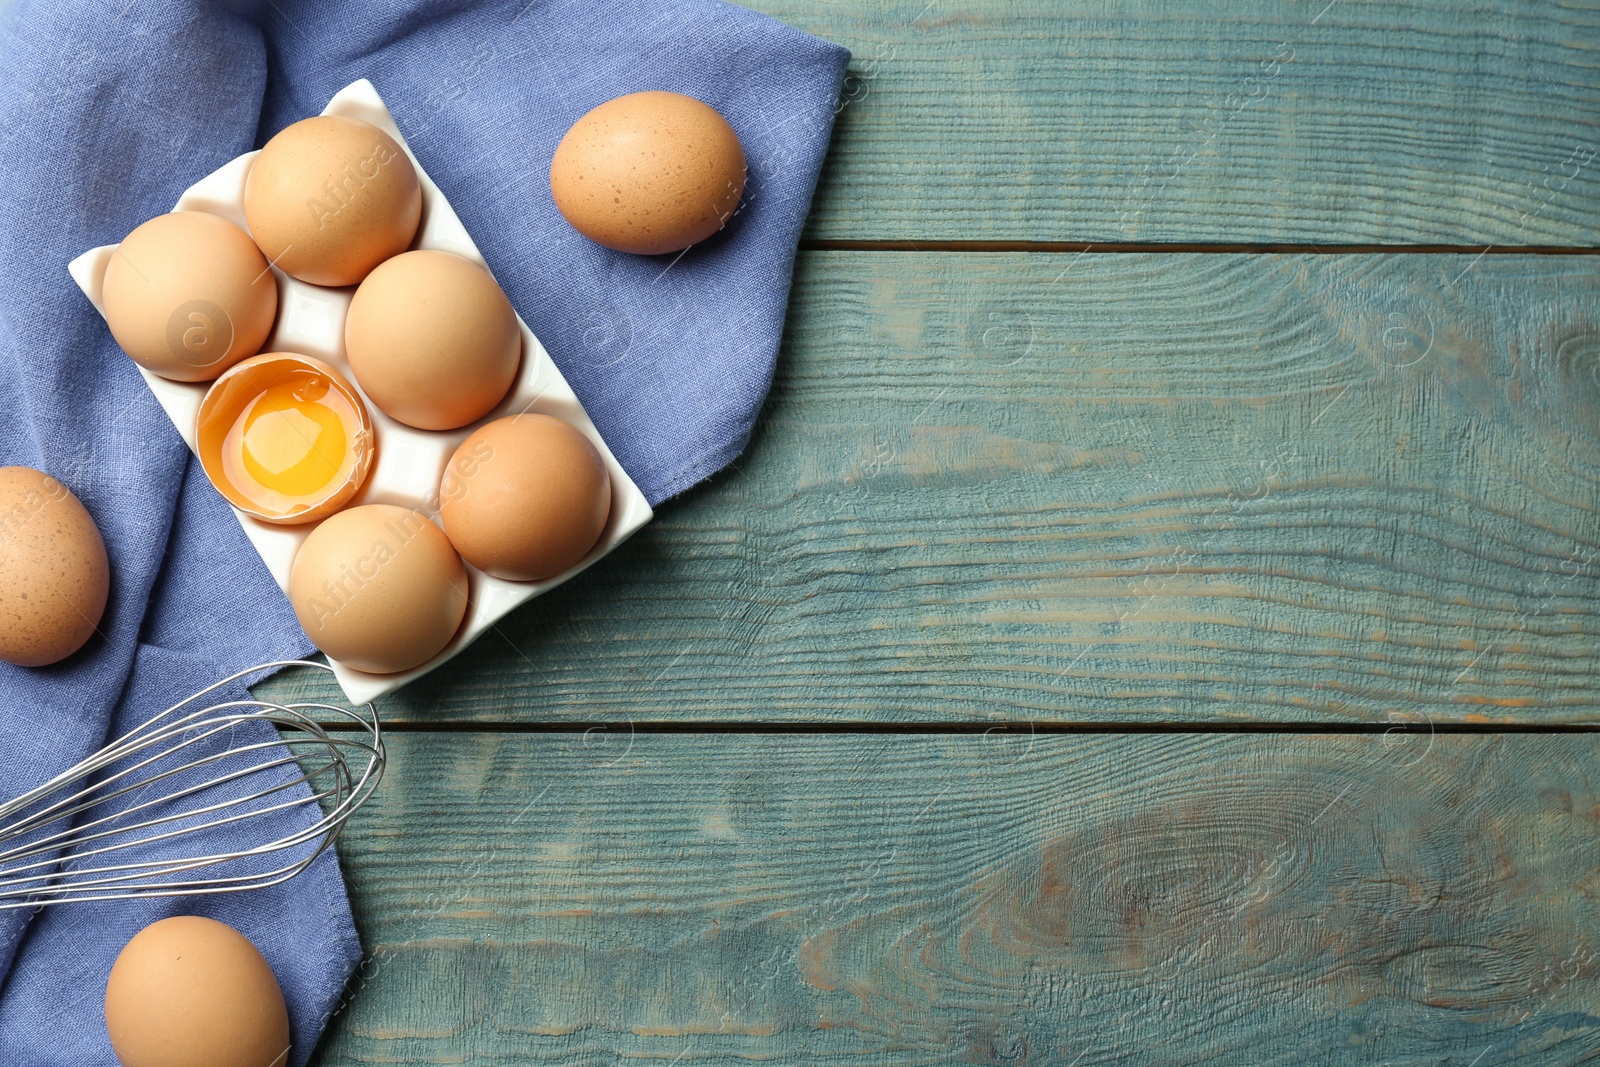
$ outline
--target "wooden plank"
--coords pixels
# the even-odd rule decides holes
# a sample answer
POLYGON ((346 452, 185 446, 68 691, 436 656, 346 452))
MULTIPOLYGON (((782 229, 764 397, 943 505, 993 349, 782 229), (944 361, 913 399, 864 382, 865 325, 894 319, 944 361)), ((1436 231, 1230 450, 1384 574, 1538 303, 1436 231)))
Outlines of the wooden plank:
POLYGON ((650 736, 607 735, 396 734, 390 776, 340 844, 368 957, 317 1061, 323 1067, 376 1063, 608 1063, 1069 1064, 1578 1064, 1600 1056, 1595 977, 1600 969, 1600 805, 1592 736, 964 736, 650 736))
POLYGON ((1600 244, 1600 215, 1593 210, 1600 152, 1600 9, 1592 2, 1508 0, 1207 0, 1175 6, 1161 0, 891 0, 755 0, 752 6, 852 48, 856 59, 808 234, 820 239, 1015 240, 1319 243, 1600 244))
MULTIPOLYGON (((512 614, 462 657, 383 703, 390 720, 521 721, 599 717, 685 720, 1596 721, 1600 705, 1600 261, 1582 257, 1171 255, 816 254, 801 259, 787 348, 761 427, 741 466, 662 509, 654 525, 582 578, 512 614)), ((272 694, 327 693, 319 677, 271 683, 272 694)))

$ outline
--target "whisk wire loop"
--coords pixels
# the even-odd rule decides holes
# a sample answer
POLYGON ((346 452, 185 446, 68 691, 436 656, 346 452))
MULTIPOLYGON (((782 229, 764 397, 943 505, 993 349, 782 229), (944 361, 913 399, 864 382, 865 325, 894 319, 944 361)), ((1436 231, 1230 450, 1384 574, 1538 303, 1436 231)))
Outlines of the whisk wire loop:
POLYGON ((351 814, 362 806, 381 780, 386 761, 381 726, 371 704, 356 708, 312 702, 284 704, 255 698, 202 705, 204 698, 233 683, 279 667, 306 666, 332 672, 328 665, 302 661, 275 661, 239 671, 174 704, 52 779, 0 805, 0 910, 82 901, 232 892, 280 884, 302 871, 335 842, 351 814))

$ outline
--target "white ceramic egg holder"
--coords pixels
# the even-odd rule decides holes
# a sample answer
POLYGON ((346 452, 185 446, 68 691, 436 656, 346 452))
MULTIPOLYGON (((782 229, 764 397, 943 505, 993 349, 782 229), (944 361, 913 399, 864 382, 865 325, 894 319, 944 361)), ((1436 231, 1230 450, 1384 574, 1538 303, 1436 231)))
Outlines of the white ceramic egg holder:
MULTIPOLYGON (((571 578, 611 551, 653 517, 646 498, 618 463, 543 346, 518 315, 523 359, 510 393, 496 409, 477 423, 448 432, 419 431, 387 417, 363 394, 374 428, 378 452, 367 482, 350 504, 398 504, 436 515, 440 480, 454 450, 478 425, 524 411, 558 416, 580 429, 600 451, 610 474, 613 496, 610 517, 599 542, 579 564, 550 580, 526 583, 497 580, 469 566, 469 606, 462 627, 444 650, 425 664, 403 673, 376 675, 355 670, 329 657, 334 674, 350 700, 361 704, 392 691, 453 657, 512 609, 571 578)), ((279 289, 279 309, 274 329, 262 351, 298 352, 329 362, 359 389, 345 355, 343 330, 353 288, 325 288, 295 280, 273 266, 279 289)), ((322 113, 360 119, 382 128, 401 145, 415 166, 422 188, 422 218, 412 248, 450 251, 488 267, 447 200, 414 157, 373 85, 363 78, 334 96, 322 113)), ((173 209, 211 212, 248 230, 243 209, 244 182, 257 152, 237 157, 186 190, 173 209)), ((265 523, 234 509, 242 526, 280 587, 286 589, 293 556, 316 523, 288 527, 265 523)), ((209 384, 172 382, 139 367, 139 371, 189 447, 194 451, 197 413, 209 384)), ((116 244, 93 249, 71 261, 69 272, 98 311, 102 311, 102 281, 116 244)))

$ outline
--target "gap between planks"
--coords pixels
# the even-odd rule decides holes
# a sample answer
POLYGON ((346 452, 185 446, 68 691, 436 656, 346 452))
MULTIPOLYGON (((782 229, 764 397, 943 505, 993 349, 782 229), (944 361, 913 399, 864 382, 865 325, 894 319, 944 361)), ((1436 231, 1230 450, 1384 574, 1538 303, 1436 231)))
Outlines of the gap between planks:
MULTIPOLYGON (((676 722, 668 720, 632 721, 615 722, 585 721, 537 722, 465 722, 461 723, 381 722, 383 730, 390 733, 480 733, 587 734, 593 732, 622 732, 659 735, 699 735, 726 734, 987 736, 996 733, 1034 735, 1105 734, 1213 734, 1333 736, 1407 734, 1473 735, 1544 734, 1600 734, 1600 723, 1434 723, 1411 720, 1374 723, 1082 723, 1061 722, 977 724, 973 723, 781 722, 676 722)), ((323 723, 323 728, 331 732, 361 730, 350 723, 323 723)))
POLYGON ((1509 245, 1369 244, 1134 242, 929 240, 931 241, 806 239, 799 242, 800 251, 831 252, 1001 253, 1078 254, 1092 253, 1313 254, 1326 255, 1367 254, 1520 255, 1590 256, 1600 254, 1600 247, 1535 245, 1509 245))

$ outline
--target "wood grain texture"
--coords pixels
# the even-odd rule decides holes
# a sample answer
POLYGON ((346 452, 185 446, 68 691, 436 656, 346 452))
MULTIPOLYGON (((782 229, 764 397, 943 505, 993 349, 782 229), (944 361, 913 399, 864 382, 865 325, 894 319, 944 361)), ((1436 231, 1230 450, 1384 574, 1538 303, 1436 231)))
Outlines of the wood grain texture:
POLYGON ((1600 245, 1600 217, 1592 210, 1600 167, 1600 11, 1591 0, 1206 0, 1176 5, 1162 0, 832 0, 754 0, 752 6, 853 49, 855 60, 808 233, 812 238, 1600 245))
MULTIPOLYGON (((739 467, 666 507, 636 539, 578 580, 507 617, 463 656, 385 701, 386 718, 440 722, 612 718, 724 721, 1597 721, 1600 705, 1600 261, 1581 257, 1174 255, 1025 255, 805 254, 778 378, 755 441, 739 467)), ((325 691, 322 680, 286 677, 263 690, 278 695, 325 691)))
MULTIPOLYGON (((1600 722, 1600 263, 1590 256, 1099 255, 803 254, 774 395, 741 465, 669 506, 640 536, 579 580, 513 614, 457 661, 381 704, 386 720, 455 726, 576 719, 610 724, 587 733, 396 732, 389 778, 340 844, 368 956, 314 1063, 665 1064, 1568 1065, 1600 1060, 1600 792, 1592 735, 1441 735, 1443 722, 1600 722), (659 735, 629 729, 647 722, 1392 722, 1385 735, 659 735)), ((756 0, 754 5, 857 53, 807 235, 813 242, 958 241, 1599 246, 1600 9, 1593 0, 1209 0, 1177 6, 1152 0, 756 0)), ((330 693, 318 678, 289 675, 260 688, 278 698, 330 693)))
POLYGON ((1285 737, 1278 736, 748 737, 631 736, 616 731, 586 736, 394 735, 391 776, 340 844, 368 957, 317 1061, 323 1067, 376 1063, 1017 1064, 1582 1064, 1600 1056, 1600 789, 1591 736, 1285 737))

